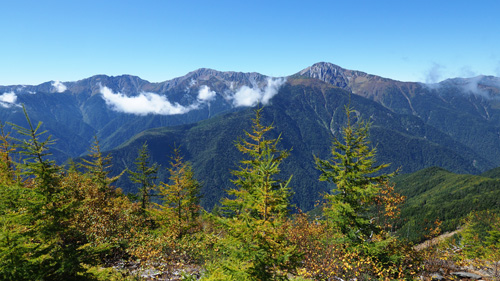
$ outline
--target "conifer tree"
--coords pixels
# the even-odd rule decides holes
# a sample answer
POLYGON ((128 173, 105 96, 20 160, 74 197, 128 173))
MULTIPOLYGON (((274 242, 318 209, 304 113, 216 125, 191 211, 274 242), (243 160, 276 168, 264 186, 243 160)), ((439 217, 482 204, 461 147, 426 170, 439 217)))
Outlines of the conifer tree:
POLYGON ((9 142, 9 134, 5 133, 4 128, 4 124, 0 122, 0 184, 10 185, 17 181, 17 177, 15 173, 15 164, 12 159, 12 155, 15 150, 14 146, 9 142))
POLYGON ((274 139, 267 139, 265 135, 274 128, 270 126, 261 125, 261 117, 262 109, 257 109, 251 133, 245 132, 248 139, 242 139, 235 145, 248 159, 243 160, 239 169, 232 173, 237 177, 233 182, 237 188, 228 191, 229 197, 222 200, 223 208, 228 212, 228 217, 221 219, 222 224, 227 228, 227 234, 223 242, 228 255, 223 262, 224 271, 228 279, 251 280, 285 280, 288 273, 294 270, 297 254, 294 249, 287 241, 283 226, 290 206, 289 199, 291 193, 289 184, 291 177, 285 182, 275 178, 280 172, 279 166, 290 152, 276 149, 281 137, 274 139))
POLYGON ((238 150, 250 158, 243 161, 242 159, 240 169, 232 172, 238 178, 232 181, 238 188, 226 191, 236 199, 224 199, 222 202, 226 210, 230 210, 240 217, 248 216, 265 221, 271 221, 286 216, 289 206, 289 198, 291 194, 289 184, 291 177, 285 182, 274 178, 280 171, 279 167, 282 161, 289 155, 289 151, 281 151, 276 148, 282 136, 280 136, 276 139, 266 139, 265 134, 272 130, 273 126, 263 126, 261 123, 261 116, 262 109, 256 110, 256 117, 253 121, 252 133, 244 132, 249 140, 243 139, 236 143, 238 150))
POLYGON ((28 128, 11 124, 21 137, 15 140, 19 152, 22 156, 22 162, 20 166, 25 177, 24 186, 19 182, 2 188, 2 192, 8 189, 7 195, 11 195, 14 191, 18 196, 3 198, 0 204, 1 212, 6 215, 1 217, 0 251, 4 256, 0 257, 4 264, 0 263, 0 271, 6 274, 0 277, 10 280, 64 280, 75 279, 83 270, 82 265, 87 255, 86 250, 82 248, 84 242, 80 239, 79 234, 67 227, 77 208, 78 203, 68 195, 68 190, 61 187, 61 177, 60 168, 49 157, 48 147, 53 143, 49 135, 44 141, 40 140, 45 132, 40 132, 41 122, 34 128, 26 111, 24 111, 28 124, 28 128), (9 204, 6 208, 5 199, 10 200, 9 204), (10 269, 14 271, 4 271, 10 269))
POLYGON ((141 209, 143 212, 148 208, 150 201, 151 192, 155 186, 154 182, 157 178, 156 174, 158 170, 156 163, 152 164, 150 162, 150 156, 148 152, 148 147, 146 141, 139 151, 137 159, 134 163, 136 166, 136 171, 128 170, 129 176, 132 182, 140 184, 139 193, 139 199, 141 203, 141 209))
POLYGON ((108 177, 112 159, 110 155, 103 156, 102 154, 97 136, 94 137, 95 140, 93 146, 91 147, 90 160, 82 159, 83 163, 81 165, 92 177, 93 180, 98 187, 98 191, 105 193, 105 199, 112 197, 115 192, 111 185, 114 182, 124 173, 124 171, 117 176, 113 177, 108 177))
POLYGON ((342 140, 335 139, 331 148, 332 160, 326 160, 316 159, 317 168, 321 171, 320 181, 327 181, 335 185, 330 192, 324 196, 326 202, 323 211, 329 222, 354 241, 363 241, 379 230, 369 215, 370 208, 374 203, 383 183, 387 181, 393 174, 377 174, 380 170, 388 166, 388 164, 376 165, 376 149, 370 147, 369 134, 370 124, 361 120, 353 125, 351 114, 355 111, 347 105, 345 109, 347 117, 347 124, 342 130, 342 140))
POLYGON ((161 182, 158 188, 158 194, 163 203, 158 205, 160 212, 156 212, 160 219, 173 226, 176 231, 176 237, 180 238, 189 232, 193 228, 196 223, 196 218, 200 209, 199 203, 200 197, 199 198, 200 183, 195 179, 190 162, 183 162, 183 158, 180 154, 179 148, 175 148, 170 167, 168 170, 170 174, 169 183, 161 182))
POLYGON ((112 157, 109 155, 103 157, 98 140, 95 136, 95 142, 91 149, 90 159, 83 159, 81 165, 86 171, 83 176, 91 180, 91 184, 84 183, 82 187, 86 187, 86 193, 83 200, 86 207, 81 213, 79 219, 81 225, 85 226, 86 230, 84 231, 87 239, 94 248, 100 253, 100 257, 103 261, 107 262, 116 258, 124 255, 125 250, 125 246, 130 235, 130 230, 129 219, 137 219, 130 215, 130 206, 128 198, 121 195, 120 191, 111 185, 125 172, 125 170, 115 177, 109 177, 112 157))

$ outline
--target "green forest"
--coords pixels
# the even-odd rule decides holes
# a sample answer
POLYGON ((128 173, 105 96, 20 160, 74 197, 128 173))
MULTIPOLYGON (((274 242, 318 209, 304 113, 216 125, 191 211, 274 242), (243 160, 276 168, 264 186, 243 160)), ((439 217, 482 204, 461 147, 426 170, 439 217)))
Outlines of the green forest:
MULTIPOLYGON (((429 214, 430 221, 420 232, 412 230, 416 237, 405 235, 410 222, 417 221, 413 207, 402 209, 406 199, 413 206, 432 203, 430 198, 440 198, 448 184, 427 199, 418 195, 427 194, 423 185, 410 189, 400 188, 409 178, 399 178, 397 189, 393 180, 395 173, 385 173, 387 165, 376 162, 377 151, 369 142, 370 123, 355 116, 353 108, 346 106, 346 122, 340 137, 332 142, 330 159, 314 158, 320 181, 327 183, 331 190, 323 194, 314 211, 304 214, 289 202, 294 192, 290 183, 294 175, 283 175, 280 171, 291 151, 280 148, 281 135, 288 132, 273 132, 273 125, 262 123, 261 110, 256 108, 251 130, 241 132, 241 138, 229 140, 242 155, 238 168, 232 171, 232 186, 223 198, 210 212, 200 206, 200 183, 190 162, 184 160, 180 143, 173 150, 169 167, 163 171, 150 157, 147 142, 138 150, 136 160, 115 177, 110 175, 114 159, 102 152, 97 136, 88 157, 59 166, 50 158, 49 147, 56 145, 40 123, 32 124, 25 110, 28 127, 10 124, 16 131, 15 136, 3 128, 7 124, 0 124, 0 280, 155 280, 268 280, 410 280, 430 277, 432 273, 462 265, 493 268, 492 279, 499 278, 500 217, 491 203, 485 203, 484 208, 460 208, 456 203, 448 208, 457 215, 450 219, 429 214), (429 243, 424 247, 416 247, 410 242, 433 238, 458 225, 461 231, 438 243, 429 243), (125 194, 116 182, 126 176, 140 190, 135 194, 125 194), (160 172, 168 174, 167 178, 158 178, 160 172)), ((495 199, 497 180, 489 177, 493 186, 480 181, 472 185, 473 194, 466 190, 456 190, 456 197, 446 199, 455 203, 469 196, 479 196, 483 191, 495 199)), ((436 178, 420 175, 419 181, 436 178)))

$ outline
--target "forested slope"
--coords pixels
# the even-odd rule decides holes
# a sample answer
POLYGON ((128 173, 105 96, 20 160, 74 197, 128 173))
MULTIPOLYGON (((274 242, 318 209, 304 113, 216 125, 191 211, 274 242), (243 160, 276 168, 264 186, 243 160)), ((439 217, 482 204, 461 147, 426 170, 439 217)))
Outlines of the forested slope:
MULTIPOLYGON (((356 110, 356 114, 372 123, 370 132, 372 145, 377 148, 377 161, 391 164, 390 169, 395 170, 399 168, 402 173, 413 172, 429 166, 439 166, 462 173, 478 173, 478 164, 491 165, 472 151, 434 128, 425 124, 414 116, 397 114, 370 100, 350 93, 315 79, 290 79, 271 101, 270 105, 264 106, 262 117, 264 121, 277 127, 272 137, 282 136, 281 148, 291 150, 291 155, 283 164, 282 173, 293 175, 291 185, 294 192, 292 202, 299 208, 305 211, 311 210, 321 194, 328 189, 327 185, 317 182, 318 172, 314 166, 314 155, 325 158, 329 156, 329 148, 333 139, 339 136, 339 131, 345 124, 344 107, 349 104, 356 110)), ((116 174, 127 167, 122 163, 130 163, 140 146, 146 141, 150 147, 154 160, 166 168, 173 148, 178 145, 188 161, 192 162, 196 177, 202 182, 203 206, 210 209, 223 194, 223 190, 231 187, 231 170, 235 169, 241 156, 233 145, 250 127, 250 116, 254 113, 251 108, 214 117, 208 120, 184 126, 159 128, 145 131, 137 135, 117 149, 110 151, 116 163, 113 170, 116 174)), ((119 183, 127 192, 135 192, 136 188, 123 178, 119 183)))
POLYGON ((442 222, 441 231, 453 231, 463 224, 463 219, 472 211, 482 211, 489 210, 493 212, 500 212, 500 180, 483 176, 452 173, 444 169, 436 167, 431 167, 411 174, 401 175, 395 178, 396 190, 407 198, 402 207, 401 217, 403 221, 400 227, 400 234, 412 240, 422 239, 428 230, 434 227, 437 220, 442 222))

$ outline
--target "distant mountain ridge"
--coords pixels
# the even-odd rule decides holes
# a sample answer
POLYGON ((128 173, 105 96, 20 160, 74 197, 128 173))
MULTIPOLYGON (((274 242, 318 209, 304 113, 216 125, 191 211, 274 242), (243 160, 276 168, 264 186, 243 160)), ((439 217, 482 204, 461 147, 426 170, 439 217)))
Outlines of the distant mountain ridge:
MULTIPOLYGON (((446 138, 455 144, 446 148, 469 161, 467 168, 456 170, 477 173, 500 165, 500 99, 497 98, 500 92, 500 78, 488 76, 449 79, 433 85, 411 82, 401 82, 358 71, 345 69, 330 63, 317 63, 286 78, 273 78, 257 73, 225 72, 204 68, 193 71, 181 77, 158 83, 151 83, 136 76, 124 75, 114 77, 99 75, 73 82, 50 81, 36 86, 0 86, 0 121, 24 125, 25 121, 19 106, 24 103, 33 122, 43 121, 45 127, 58 141, 56 154, 60 161, 86 153, 95 135, 100 139, 103 149, 108 150, 116 147, 142 131, 152 128, 174 126, 206 120, 223 113, 235 112, 260 103, 273 103, 274 95, 289 93, 280 90, 291 83, 307 83, 307 79, 319 80, 331 86, 350 92, 379 104, 390 111, 386 113, 406 119, 411 115, 422 123, 414 128, 406 127, 407 135, 417 141, 425 141, 440 146, 446 138), (431 130, 436 133, 413 135, 419 130, 423 130, 425 124, 427 131, 431 130), (422 139, 439 135, 443 135, 435 139, 422 139), (475 167, 474 172, 469 166, 475 167)), ((413 171, 420 165, 414 165, 408 157, 408 171, 413 171)), ((330 124, 332 137, 335 131, 343 124, 330 124)), ((315 100, 313 107, 325 106, 324 101, 315 100)), ((312 83, 319 90, 325 87, 312 83)), ((371 130, 378 133, 377 125, 371 130)), ((383 159, 392 160, 388 156, 383 159)), ((327 120, 317 120, 321 123, 327 120)))
POLYGON ((500 78, 492 76, 487 76, 481 75, 469 78, 450 78, 434 84, 427 84, 419 82, 405 82, 382 77, 370 74, 360 71, 346 69, 334 64, 325 62, 320 62, 304 69, 292 76, 299 76, 315 78, 333 85, 350 91, 356 94, 376 100, 376 96, 383 93, 383 90, 390 86, 403 87, 402 91, 411 89, 425 93, 429 89, 434 89, 442 87, 454 87, 457 92, 465 94, 470 93, 478 93, 478 90, 482 90, 491 97, 497 97, 500 92, 500 78))
MULTIPOLYGON (((477 173, 493 164, 479 156, 472 150, 414 116, 395 113, 371 100, 351 94, 349 92, 316 79, 289 78, 269 105, 263 107, 262 124, 272 124, 276 127, 268 136, 274 138, 281 134, 280 149, 292 149, 290 157, 283 162, 282 172, 285 177, 293 174, 291 185, 295 193, 291 201, 302 210, 307 211, 313 208, 321 193, 328 190, 327 185, 318 181, 318 172, 315 168, 314 155, 323 159, 331 158, 330 149, 332 139, 339 136, 339 132, 346 122, 344 108, 349 103, 360 116, 372 122, 370 140, 377 149, 377 161, 391 164, 389 171, 393 171, 400 167, 400 173, 414 172, 429 166, 439 166, 462 173, 477 173)), ((244 131, 250 131, 251 120, 254 116, 252 109, 245 109, 240 111, 222 114, 209 119, 187 125, 149 129, 142 132, 111 152, 116 164, 114 173, 118 173, 126 167, 125 163, 132 163, 137 156, 137 151, 143 143, 147 142, 154 161, 167 168, 169 164, 169 158, 175 145, 181 145, 181 152, 192 164, 196 177, 203 182, 203 196, 202 203, 205 208, 211 208, 225 194, 225 190, 232 187, 230 171, 238 168, 238 163, 243 157, 233 145, 238 138, 244 137, 244 131)), ((116 183, 127 192, 134 192, 134 186, 129 184, 125 177, 116 183)), ((159 178, 167 178, 164 169, 159 178)))
POLYGON ((479 76, 471 78, 460 78, 448 79, 436 84, 426 84, 415 82, 402 82, 376 76, 357 71, 347 70, 330 63, 318 63, 299 72, 294 76, 315 78, 347 90, 376 102, 396 113, 413 115, 418 117, 425 123, 436 128, 477 152, 481 156, 491 161, 500 166, 500 78, 491 76, 479 76))
POLYGON ((222 112, 236 110, 230 96, 243 87, 256 90, 266 86, 268 77, 255 73, 220 72, 209 69, 199 69, 184 76, 160 83, 151 83, 136 76, 126 75, 112 77, 104 75, 99 75, 73 82, 50 81, 36 86, 0 86, 0 120, 21 124, 26 124, 19 105, 24 104, 33 122, 43 121, 45 128, 59 140, 60 158, 74 157, 86 152, 95 134, 102 140, 103 149, 110 149, 145 129, 156 127, 179 125, 203 120, 222 112), (152 105, 165 104, 166 114, 150 114, 146 111, 133 114, 129 114, 121 107, 113 107, 103 94, 103 88, 107 89, 112 98, 124 100, 131 106, 145 101, 152 105), (198 102, 197 98, 201 90, 205 91, 211 99, 209 103, 198 102), (185 113, 177 114, 175 110, 185 111, 185 113), (168 114, 169 105, 174 113, 168 114), (190 110, 193 103, 195 104, 194 110, 190 110))

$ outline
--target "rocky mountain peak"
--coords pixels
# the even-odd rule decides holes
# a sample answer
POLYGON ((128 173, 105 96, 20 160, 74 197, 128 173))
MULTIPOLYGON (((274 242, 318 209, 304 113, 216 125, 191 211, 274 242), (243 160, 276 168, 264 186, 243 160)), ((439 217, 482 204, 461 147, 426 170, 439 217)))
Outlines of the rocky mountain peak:
POLYGON ((219 71, 211 69, 205 68, 201 68, 191 72, 180 78, 183 79, 187 79, 208 80, 212 78, 216 78, 218 80, 237 83, 246 84, 259 83, 267 78, 267 76, 254 72, 249 73, 229 71, 219 71))
POLYGON ((363 72, 350 70, 342 68, 334 64, 325 62, 321 62, 313 65, 303 70, 298 73, 300 76, 304 76, 318 79, 338 87, 351 91, 356 92, 356 88, 354 83, 364 82, 368 80, 379 80, 383 78, 368 74, 363 72))

